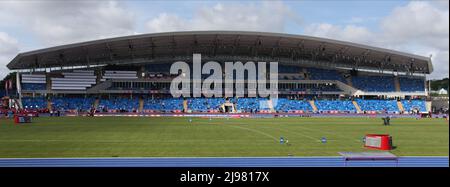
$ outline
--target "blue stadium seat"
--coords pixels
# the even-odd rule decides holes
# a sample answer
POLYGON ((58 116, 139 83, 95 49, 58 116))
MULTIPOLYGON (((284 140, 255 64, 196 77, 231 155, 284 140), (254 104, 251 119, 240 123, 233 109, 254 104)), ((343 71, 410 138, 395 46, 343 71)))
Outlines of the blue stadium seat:
POLYGON ((412 112, 414 110, 419 110, 421 112, 427 112, 426 106, 426 102, 423 100, 401 100, 403 107, 406 112, 412 112))
POLYGON ((425 86, 424 79, 419 78, 415 78, 399 77, 400 89, 401 91, 408 92, 424 92, 425 90, 425 86))
POLYGON ((319 111, 326 112, 330 111, 351 112, 353 113, 356 112, 356 109, 351 100, 316 100, 315 103, 316 106, 319 111))
POLYGON ((364 91, 371 92, 394 92, 395 90, 394 80, 393 76, 353 76, 352 79, 353 86, 364 91))
POLYGON ((295 66, 280 65, 278 68, 278 72, 281 73, 300 73, 302 69, 301 67, 295 66))
POLYGON ((345 83, 346 82, 343 76, 336 71, 337 70, 322 69, 312 68, 308 68, 307 70, 310 76, 309 77, 310 80, 337 80, 345 83))
POLYGON ((399 112, 399 111, 396 100, 382 100, 376 99, 372 100, 356 99, 356 100, 362 111, 368 111, 387 112, 391 113, 395 112, 399 112))
POLYGON ((236 109, 241 111, 242 112, 247 112, 264 110, 268 110, 268 106, 263 103, 267 103, 268 98, 230 98, 230 102, 235 103, 236 103, 236 109), (262 103, 259 102, 263 101, 262 102, 262 103))
POLYGON ((24 108, 29 109, 43 109, 47 108, 47 100, 43 97, 23 97, 22 100, 22 104, 24 108))
MULTIPOLYGON (((90 109, 95 101, 95 98, 89 97, 57 97, 50 100, 54 109, 63 110, 77 110, 86 111, 90 109)), ((139 107, 139 98, 127 98, 117 97, 109 99, 101 99, 99 105, 99 110, 117 110, 129 112, 137 111, 139 107)), ((166 112, 177 110, 183 110, 183 98, 172 98, 156 99, 144 98, 143 110, 152 110, 166 112)), ((399 112, 396 100, 366 99, 355 99, 362 111, 370 111, 394 113, 399 112)), ((268 102, 268 98, 229 98, 228 101, 236 104, 236 109, 241 112, 255 112, 263 110, 269 110, 268 102)), ((357 111, 351 100, 330 100, 324 99, 314 101, 318 111, 323 112, 336 111, 353 113, 357 111)), ((210 110, 218 110, 222 104, 227 100, 223 98, 186 98, 189 109, 195 112, 207 112, 210 110)), ((274 109, 279 112, 304 111, 312 112, 313 110, 307 99, 301 100, 293 100, 285 98, 278 98, 275 106, 274 102, 274 109)), ((47 108, 47 100, 43 97, 22 97, 23 106, 28 109, 43 109, 47 108)), ((426 112, 426 102, 423 100, 402 100, 403 107, 406 112, 410 112, 417 109, 421 112, 426 112)))
POLYGON ((304 100, 292 100, 285 98, 279 98, 275 107, 275 110, 279 112, 283 112, 298 111, 302 110, 303 111, 311 111, 313 110, 311 105, 310 105, 308 101, 304 100))
POLYGON ((144 99, 144 104, 143 109, 146 110, 166 111, 181 110, 183 110, 183 98, 170 98, 160 99, 156 99, 146 98, 148 99, 144 99))
POLYGON ((213 110, 218 110, 223 103, 225 103, 225 99, 223 98, 189 98, 187 102, 188 102, 188 109, 189 109, 196 112, 207 112, 212 109, 213 110))
POLYGON ((108 110, 119 110, 129 112, 137 111, 139 108, 139 99, 137 98, 129 99, 131 98, 127 98, 115 97, 117 98, 105 99, 101 99, 99 104, 99 108, 105 108, 108 110))
POLYGON ((46 89, 46 84, 38 83, 23 83, 22 85, 22 89, 25 90, 46 90, 47 88, 46 89))
POLYGON ((87 111, 92 107, 95 100, 95 98, 89 97, 86 98, 82 97, 57 97, 51 99, 53 109, 72 110, 78 110, 87 111))

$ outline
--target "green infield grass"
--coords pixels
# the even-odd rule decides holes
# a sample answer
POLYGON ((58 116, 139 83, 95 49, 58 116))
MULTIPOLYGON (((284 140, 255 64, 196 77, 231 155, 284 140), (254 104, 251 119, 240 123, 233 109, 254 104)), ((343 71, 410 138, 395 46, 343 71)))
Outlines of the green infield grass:
POLYGON ((0 119, 0 158, 7 158, 15 157, 24 158, 49 157, 261 157, 284 156, 339 156, 338 152, 349 151, 353 152, 372 151, 364 148, 362 140, 365 134, 372 133, 390 134, 393 138, 393 143, 396 147, 391 153, 400 156, 449 156, 449 129, 448 122, 443 119, 423 119, 407 118, 391 119, 391 126, 383 126, 381 118, 300 118, 296 117, 286 118, 250 118, 238 119, 214 118, 210 120, 206 118, 163 117, 40 117, 33 119, 33 123, 16 125, 10 120, 0 119), (290 145, 280 144, 280 137, 287 138, 290 145), (326 137, 327 143, 321 143, 321 137, 326 137))

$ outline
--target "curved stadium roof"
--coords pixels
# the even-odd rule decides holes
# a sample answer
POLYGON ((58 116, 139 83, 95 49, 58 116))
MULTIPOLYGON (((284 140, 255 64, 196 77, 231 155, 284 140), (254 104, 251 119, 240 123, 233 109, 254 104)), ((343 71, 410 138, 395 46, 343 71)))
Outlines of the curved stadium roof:
POLYGON ((328 66, 376 70, 422 73, 430 74, 433 70, 431 58, 376 47, 341 41, 307 36, 275 33, 232 31, 191 31, 189 32, 173 32, 136 35, 98 40, 59 46, 27 52, 19 53, 7 66, 10 70, 41 68, 111 64, 125 64, 171 62, 178 60, 190 60, 193 53, 202 53, 202 59, 220 61, 235 61, 239 60, 266 61, 276 61, 284 63, 297 64, 319 62, 328 66))

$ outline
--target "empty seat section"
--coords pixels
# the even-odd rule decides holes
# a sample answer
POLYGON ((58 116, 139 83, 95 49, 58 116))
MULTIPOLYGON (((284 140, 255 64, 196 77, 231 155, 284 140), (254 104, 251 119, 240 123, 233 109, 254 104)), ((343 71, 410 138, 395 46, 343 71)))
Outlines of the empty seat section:
POLYGON ((193 111, 196 112, 207 112, 210 110, 219 110, 220 106, 225 102, 225 99, 223 98, 190 98, 187 100, 188 104, 188 109, 193 111))
POLYGON ((424 92, 425 90, 425 88, 424 79, 420 78, 415 78, 399 77, 400 89, 401 91, 408 92, 424 92))
POLYGON ((315 104, 319 111, 327 112, 330 111, 352 112, 356 112, 356 109, 351 100, 317 100, 316 99, 315 104))
POLYGON ((406 112, 411 112, 415 110, 418 110, 420 112, 427 112, 426 106, 426 102, 423 100, 401 100, 403 107, 406 112))
POLYGON ((170 98, 160 99, 156 99, 146 98, 148 99, 144 99, 144 104, 143 109, 146 110, 164 111, 183 110, 183 99, 181 98, 170 98))
POLYGON ((64 110, 76 110, 87 111, 93 107, 93 104, 95 100, 95 98, 91 97, 83 98, 85 97, 56 97, 51 99, 52 107, 53 109, 64 110))
POLYGON ((236 104, 235 106, 237 111, 238 110, 241 112, 249 112, 258 110, 268 110, 267 101, 267 99, 265 98, 230 98, 229 101, 236 104))
POLYGON ((313 110, 312 107, 307 100, 293 100, 285 98, 279 98, 276 103, 276 106, 274 102, 274 109, 279 112, 283 112, 300 111, 311 111, 313 110))
POLYGON ((46 90, 46 78, 45 74, 22 74, 21 77, 22 89, 25 90, 46 90))
POLYGON ((301 72, 301 68, 297 66, 292 66, 280 65, 279 68, 279 73, 299 73, 301 72))
POLYGON ((22 90, 46 90, 46 84, 29 83, 28 83, 22 83, 22 90))
POLYGON ((370 100, 356 99, 356 100, 362 111, 371 111, 384 112, 384 111, 392 113, 393 112, 399 112, 399 110, 397 104, 397 100, 380 100, 376 99, 374 100, 370 100))
POLYGON ((308 68, 307 70, 309 74, 309 79, 312 80, 337 80, 345 83, 346 82, 343 76, 335 70, 324 69, 312 68, 308 68))
POLYGON ((118 110, 126 112, 130 112, 137 111, 139 107, 139 99, 137 98, 132 98, 134 99, 129 98, 125 98, 117 97, 118 98, 105 99, 101 99, 99 104, 99 108, 107 110, 118 110))
POLYGON ((352 78, 352 82, 353 86, 364 91, 371 92, 393 92, 395 91, 395 87, 394 80, 393 76, 353 76, 352 78))
POLYGON ((26 109, 43 109, 47 108, 47 100, 43 97, 23 97, 22 100, 22 106, 26 109))

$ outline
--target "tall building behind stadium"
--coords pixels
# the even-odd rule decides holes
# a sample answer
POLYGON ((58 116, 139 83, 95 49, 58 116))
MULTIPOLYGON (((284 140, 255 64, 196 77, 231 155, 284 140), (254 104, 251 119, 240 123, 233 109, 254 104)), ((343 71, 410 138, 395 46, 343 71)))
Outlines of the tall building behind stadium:
MULTIPOLYGON (((239 113, 290 113, 294 114, 317 113, 371 113, 406 114, 431 111, 431 102, 427 101, 426 77, 434 70, 430 58, 397 51, 348 42, 307 36, 275 33, 231 31, 194 31, 192 32, 176 32, 136 35, 91 41, 47 48, 18 54, 6 67, 17 72, 17 94, 9 94, 11 98, 17 99, 16 106, 27 110, 44 112, 59 110, 70 113, 85 112, 94 109, 99 113, 218 113, 222 112, 239 113), (192 65, 193 54, 202 54, 202 62, 215 61, 223 64, 227 62, 278 62, 278 100, 275 106, 271 98, 236 97, 224 98, 174 98, 170 93, 171 80, 178 75, 170 74, 170 66, 177 61, 184 61, 192 65)), ((209 75, 201 75, 203 80, 209 75)))

